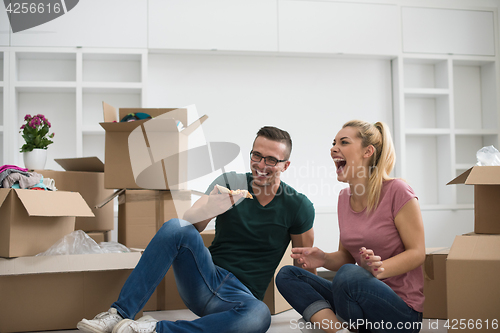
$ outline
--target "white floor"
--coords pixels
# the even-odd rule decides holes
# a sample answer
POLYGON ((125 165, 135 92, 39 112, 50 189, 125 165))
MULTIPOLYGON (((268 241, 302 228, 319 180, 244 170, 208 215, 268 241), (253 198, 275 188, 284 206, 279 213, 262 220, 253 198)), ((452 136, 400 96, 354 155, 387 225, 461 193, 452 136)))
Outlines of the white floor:
MULTIPOLYGON (((300 333, 300 331, 295 323, 301 316, 294 310, 290 310, 279 314, 272 316, 272 323, 268 333, 300 333)), ((144 314, 150 315, 159 320, 169 320, 173 321, 178 320, 192 320, 198 317, 188 310, 173 310, 171 311, 165 311, 145 312, 144 314)), ((424 319, 422 327, 421 333, 446 333, 447 331, 444 325, 444 320, 434 320, 424 319)), ((74 333, 79 332, 76 330, 66 330, 62 331, 51 331, 51 333, 61 332, 62 333, 74 333)))

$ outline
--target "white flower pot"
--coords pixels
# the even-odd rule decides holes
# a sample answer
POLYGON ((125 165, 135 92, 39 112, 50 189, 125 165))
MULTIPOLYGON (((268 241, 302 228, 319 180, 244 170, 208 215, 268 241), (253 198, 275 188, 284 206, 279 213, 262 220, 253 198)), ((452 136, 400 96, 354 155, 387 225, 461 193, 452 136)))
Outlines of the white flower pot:
POLYGON ((46 161, 47 157, 47 150, 45 149, 33 149, 33 151, 27 152, 23 152, 23 156, 25 167, 26 168, 30 170, 41 170, 45 168, 46 161))

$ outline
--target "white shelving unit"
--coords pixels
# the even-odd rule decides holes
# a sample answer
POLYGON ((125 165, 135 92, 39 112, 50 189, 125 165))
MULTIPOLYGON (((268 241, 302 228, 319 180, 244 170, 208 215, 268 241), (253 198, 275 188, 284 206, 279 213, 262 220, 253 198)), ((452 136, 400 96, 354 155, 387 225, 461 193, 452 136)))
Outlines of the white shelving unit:
POLYGON ((446 186, 447 182, 471 167, 476 163, 476 151, 484 146, 493 145, 498 148, 499 136, 499 127, 497 93, 497 70, 494 57, 474 57, 464 56, 415 54, 402 56, 393 61, 396 146, 398 155, 397 170, 398 176, 406 179, 420 196, 420 202, 423 207, 429 209, 456 209, 473 207, 473 190, 466 186, 446 186))
POLYGON ((145 84, 147 76, 147 49, 94 49, 72 48, 32 48, 12 47, 3 52, 10 55, 9 69, 11 74, 9 81, 9 109, 13 111, 10 117, 3 116, 3 134, 15 137, 14 144, 4 148, 3 157, 12 164, 23 165, 22 156, 16 148, 22 145, 22 137, 17 132, 26 114, 44 114, 52 124, 52 130, 55 134, 54 143, 49 146, 47 168, 61 169, 52 159, 56 158, 90 156, 97 156, 104 161, 104 131, 98 124, 103 121, 102 102, 104 101, 116 107, 142 107, 145 100, 145 84))

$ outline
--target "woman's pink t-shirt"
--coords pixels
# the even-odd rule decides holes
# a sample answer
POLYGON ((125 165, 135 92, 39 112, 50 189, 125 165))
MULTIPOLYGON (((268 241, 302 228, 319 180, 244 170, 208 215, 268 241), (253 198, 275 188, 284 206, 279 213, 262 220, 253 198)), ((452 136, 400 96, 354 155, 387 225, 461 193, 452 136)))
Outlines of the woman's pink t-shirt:
MULTIPOLYGON (((340 236, 340 242, 350 253, 359 265, 359 249, 363 247, 373 250, 375 255, 381 256, 382 261, 397 255, 405 250, 404 246, 394 222, 396 216, 400 210, 407 202, 416 197, 415 193, 407 183, 399 179, 384 181, 378 207, 368 215, 366 209, 361 212, 355 212, 350 206, 350 189, 346 188, 340 192, 338 204, 338 213, 340 236)), ((413 309, 419 312, 423 312, 423 304, 424 300, 423 289, 424 280, 421 266, 413 270, 400 275, 387 278, 382 280, 413 309)))

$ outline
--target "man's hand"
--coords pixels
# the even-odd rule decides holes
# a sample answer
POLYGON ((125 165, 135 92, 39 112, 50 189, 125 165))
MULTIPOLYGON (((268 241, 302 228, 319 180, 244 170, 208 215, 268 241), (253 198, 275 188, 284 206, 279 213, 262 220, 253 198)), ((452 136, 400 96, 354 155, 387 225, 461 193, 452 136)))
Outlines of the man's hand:
POLYGON ((314 269, 319 267, 323 267, 326 259, 323 251, 316 247, 306 247, 304 248, 292 248, 292 252, 291 257, 296 260, 299 265, 301 265, 301 268, 308 269, 314 269))
POLYGON ((375 256, 373 250, 362 247, 360 250, 360 260, 359 262, 361 267, 362 267, 369 271, 375 277, 376 277, 385 270, 384 269, 383 266, 382 268, 383 263, 380 256, 375 256))
POLYGON ((195 227, 199 232, 203 231, 211 220, 215 217, 227 211, 235 202, 243 197, 243 194, 234 195, 224 194, 220 194, 215 186, 209 195, 204 195, 194 203, 192 207, 185 212, 183 218, 195 226, 195 227))
POLYGON ((208 197, 207 208, 210 212, 210 215, 215 217, 225 212, 231 208, 233 204, 245 196, 243 193, 233 195, 220 193, 215 185, 214 188, 210 193, 208 197))

